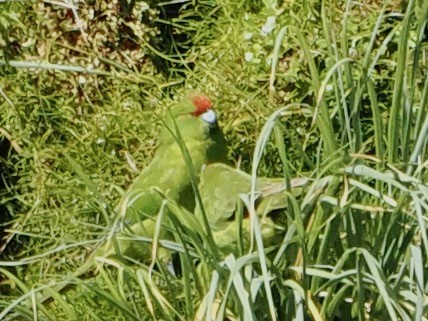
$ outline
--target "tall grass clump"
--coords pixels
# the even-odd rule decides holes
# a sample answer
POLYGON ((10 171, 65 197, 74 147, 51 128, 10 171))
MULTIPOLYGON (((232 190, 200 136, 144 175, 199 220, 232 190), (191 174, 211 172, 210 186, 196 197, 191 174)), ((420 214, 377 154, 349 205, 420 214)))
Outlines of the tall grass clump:
MULTIPOLYGON (((4 3, 6 14, 0 22, 4 32, 6 24, 18 26, 2 56, 1 108, 0 133, 10 147, 2 159, 3 188, 1 202, 9 216, 4 224, 1 271, 0 319, 85 320, 340 320, 427 320, 428 300, 428 237, 427 228, 428 196, 428 94, 427 51, 428 1, 376 3, 335 2, 221 1, 202 2, 183 1, 174 17, 166 21, 155 13, 177 3, 150 3, 154 22, 167 24, 171 35, 167 52, 149 32, 160 25, 148 23, 146 38, 136 31, 142 30, 129 7, 113 50, 119 61, 106 61, 103 49, 83 40, 95 31, 83 23, 75 47, 64 44, 62 38, 48 40, 54 54, 77 55, 71 71, 51 57, 35 67, 36 48, 30 46, 14 52, 10 46, 15 38, 21 46, 28 22, 41 22, 37 9, 13 2, 4 3), (200 88, 212 97, 222 115, 221 123, 228 138, 230 160, 248 173, 249 191, 240 195, 235 217, 237 240, 221 248, 221 235, 209 230, 208 204, 195 175, 193 181, 199 217, 167 199, 159 212, 154 239, 131 233, 117 233, 118 214, 114 207, 138 169, 147 164, 155 144, 154 130, 162 113, 158 100, 167 105, 186 89, 200 88), (267 240, 262 218, 257 211, 260 200, 256 185, 261 176, 281 177, 281 209, 268 212, 276 221, 275 238, 267 240), (146 244, 152 250, 149 258, 140 261, 121 255, 103 255, 96 251, 106 241, 116 242, 118 238, 146 244), (132 66, 143 51, 158 57, 138 66, 132 66), (96 72, 88 69, 84 60, 96 58, 102 62, 96 72), (172 256, 168 265, 162 260, 158 252, 167 249, 172 256), (171 239, 158 238, 161 228, 171 232, 171 239), (155 70, 155 65, 166 59, 167 69, 155 70), (293 184, 296 178, 306 182, 297 188, 293 184), (139 52, 129 43, 138 42, 139 52)), ((177 139, 191 171, 191 160, 180 135, 177 139)), ((232 184, 226 180, 220 188, 226 189, 232 184)), ((94 19, 104 28, 105 19, 94 19)), ((47 26, 37 25, 40 32, 47 26)))

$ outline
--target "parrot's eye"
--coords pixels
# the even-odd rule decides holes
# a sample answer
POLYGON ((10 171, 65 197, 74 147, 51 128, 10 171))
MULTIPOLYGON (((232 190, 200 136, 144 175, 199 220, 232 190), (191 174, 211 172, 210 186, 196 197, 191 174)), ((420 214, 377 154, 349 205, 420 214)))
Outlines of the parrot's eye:
POLYGON ((216 125, 217 121, 217 117, 215 111, 211 109, 208 109, 208 110, 201 114, 200 116, 204 121, 210 125, 216 125))

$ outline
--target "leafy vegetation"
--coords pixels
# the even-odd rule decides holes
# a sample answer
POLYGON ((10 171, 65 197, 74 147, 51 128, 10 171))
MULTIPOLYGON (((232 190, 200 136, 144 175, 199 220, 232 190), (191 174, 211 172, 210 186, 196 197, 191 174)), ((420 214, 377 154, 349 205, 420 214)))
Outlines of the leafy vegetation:
POLYGON ((1 201, 0 319, 9 320, 151 320, 425 320, 428 313, 428 237, 427 233, 428 191, 428 81, 427 42, 428 1, 416 0, 406 2, 300 1, 117 1, 107 2, 95 0, 86 2, 10 1, 0 2, 0 77, 1 201), (129 234, 128 239, 166 248, 173 252, 174 274, 154 256, 144 263, 122 257, 95 257, 96 264, 87 265, 88 258, 106 238, 115 238, 115 205, 134 177, 150 160, 156 145, 157 129, 168 106, 192 89, 208 93, 222 117, 220 121, 229 142, 229 159, 250 175, 254 186, 257 176, 283 177, 286 187, 292 178, 309 178, 309 182, 297 192, 292 187, 285 191, 278 241, 265 243, 257 216, 254 190, 242 197, 248 215, 235 216, 239 226, 251 219, 252 242, 232 244, 228 251, 213 247, 212 234, 191 228, 180 208, 172 204, 161 225, 173 233, 176 241, 150 240, 129 234))

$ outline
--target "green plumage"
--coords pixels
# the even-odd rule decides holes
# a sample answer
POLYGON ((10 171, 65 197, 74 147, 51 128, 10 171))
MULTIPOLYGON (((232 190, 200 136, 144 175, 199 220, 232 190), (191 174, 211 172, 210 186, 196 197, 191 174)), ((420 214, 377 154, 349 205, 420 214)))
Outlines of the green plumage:
MULTIPOLYGON (((192 187, 190 170, 195 172, 197 180, 203 165, 215 162, 226 162, 227 152, 224 136, 216 121, 208 122, 202 117, 205 112, 212 112, 211 103, 207 97, 201 94, 189 95, 184 101, 172 107, 171 111, 167 116, 160 134, 158 147, 151 162, 134 181, 117 207, 117 212, 122 215, 125 225, 131 228, 132 232, 137 235, 147 237, 153 237, 156 217, 160 210, 163 198, 155 189, 159 190, 170 199, 193 213, 195 202, 195 197, 192 187), (189 168, 177 139, 180 135, 191 158, 193 169, 189 168)), ((147 257, 149 246, 145 243, 126 241, 120 241, 118 246, 122 252, 135 258, 147 257)))
MULTIPOLYGON (((213 119, 204 117, 205 113, 211 111, 211 102, 203 95, 192 96, 173 107, 164 122, 164 126, 160 134, 158 147, 151 162, 134 181, 117 207, 117 211, 121 216, 124 228, 123 230, 144 238, 154 239, 156 229, 159 239, 171 238, 168 229, 163 226, 156 228, 157 221, 165 198, 181 207, 175 215, 182 225, 193 230, 192 224, 200 226, 195 233, 204 233, 201 206, 195 206, 195 197, 191 182, 191 173, 179 142, 184 142, 193 167, 193 171, 199 184, 199 189, 207 219, 217 246, 225 251, 233 250, 239 240, 244 243, 248 242, 250 233, 250 221, 242 197, 249 194, 251 187, 251 176, 244 172, 225 165, 227 153, 225 140, 222 132, 213 119)), ((257 178, 256 183, 256 212, 260 222, 263 237, 268 243, 278 237, 278 227, 272 218, 272 213, 287 208, 287 198, 283 178, 257 178)), ((118 246, 113 250, 111 244, 104 248, 107 255, 119 252, 138 260, 150 260, 152 247, 146 242, 131 239, 125 240, 118 234, 118 246)), ((168 259, 168 252, 160 248, 157 256, 168 259)), ((305 184, 305 179, 292 180, 293 187, 305 184)), ((163 211, 168 211, 168 207, 164 207, 163 211)))
MULTIPOLYGON (((233 251, 238 242, 239 237, 243 243, 249 242, 250 230, 250 222, 247 209, 242 199, 249 195, 251 188, 251 175, 224 164, 217 163, 206 166, 202 171, 199 188, 205 213, 209 222, 212 233, 217 246, 227 252, 233 251)), ((257 178, 255 183, 256 195, 257 196, 255 209, 261 228, 263 239, 267 242, 274 241, 279 234, 278 230, 283 228, 276 225, 273 219, 272 215, 275 211, 287 209, 287 196, 283 178, 257 178)), ((301 187, 309 181, 305 177, 291 180, 291 185, 293 194, 299 193, 301 189, 297 187, 301 187)), ((197 207, 194 214, 202 221, 201 217, 202 213, 201 208, 197 207)))
MULTIPOLYGON (((157 187, 173 200, 193 212, 194 196, 191 185, 191 176, 182 151, 176 139, 168 129, 172 130, 174 135, 177 136, 176 127, 169 116, 159 138, 159 145, 151 162, 135 180, 126 193, 125 198, 128 202, 127 217, 136 220, 157 214, 162 199, 157 192, 153 191, 153 187, 157 187)), ((175 115, 175 121, 191 158, 194 169, 198 176, 202 165, 226 160, 226 146, 223 134, 217 125, 209 125, 199 118, 188 114, 175 115)))

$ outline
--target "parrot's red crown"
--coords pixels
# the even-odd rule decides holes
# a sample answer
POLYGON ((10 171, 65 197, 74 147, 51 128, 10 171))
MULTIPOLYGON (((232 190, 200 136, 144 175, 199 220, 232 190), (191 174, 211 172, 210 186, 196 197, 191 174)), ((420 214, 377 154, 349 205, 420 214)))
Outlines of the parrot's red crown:
POLYGON ((207 110, 212 108, 212 103, 210 99, 208 97, 203 94, 194 94, 190 96, 190 100, 191 100, 196 109, 191 115, 198 116, 202 114, 207 111, 207 110))

